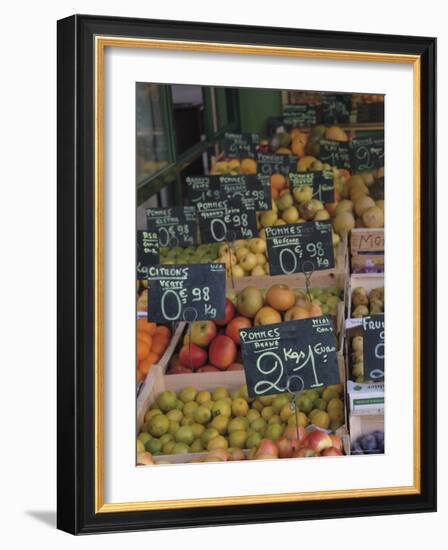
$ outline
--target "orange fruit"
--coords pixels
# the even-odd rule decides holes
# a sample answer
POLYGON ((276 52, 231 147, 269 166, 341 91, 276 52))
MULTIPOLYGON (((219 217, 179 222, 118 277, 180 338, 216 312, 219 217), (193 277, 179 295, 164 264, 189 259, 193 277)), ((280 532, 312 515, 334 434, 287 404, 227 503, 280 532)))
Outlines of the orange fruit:
POLYGON ((153 364, 155 364, 159 361, 160 357, 157 353, 151 352, 150 352, 146 358, 138 362, 138 370, 142 372, 145 376, 153 364))
POLYGON ((281 191, 284 187, 286 183, 286 179, 284 175, 279 173, 275 173, 271 175, 271 181, 270 179, 271 187, 273 188, 278 190, 276 191, 281 191))
POLYGON ((271 188, 271 195, 273 200, 276 200, 279 196, 279 192, 276 188, 272 187, 271 188))
POLYGON ((256 174, 257 172, 257 164, 255 160, 251 158, 245 158, 241 160, 240 167, 241 173, 246 174, 256 174))
POLYGON ((165 336, 156 334, 153 338, 152 346, 151 351, 160 355, 164 352, 168 344, 169 340, 165 336))
POLYGON ((149 349, 151 349, 152 343, 152 335, 151 337, 148 333, 141 331, 137 331, 137 339, 142 340, 148 345, 149 349))
POLYGON ((150 348, 147 343, 143 340, 138 338, 137 343, 137 360, 140 361, 145 358, 147 357, 150 352, 150 348))
POLYGON ((152 336, 156 333, 157 327, 156 323, 150 322, 145 318, 141 318, 137 320, 137 330, 140 331, 145 332, 152 336))
POLYGON ((156 333, 164 336, 167 338, 171 338, 171 332, 169 328, 167 326, 161 325, 156 328, 156 333))
POLYGON ((138 368, 137 367, 136 379, 137 383, 139 383, 143 381, 145 377, 144 373, 138 368))

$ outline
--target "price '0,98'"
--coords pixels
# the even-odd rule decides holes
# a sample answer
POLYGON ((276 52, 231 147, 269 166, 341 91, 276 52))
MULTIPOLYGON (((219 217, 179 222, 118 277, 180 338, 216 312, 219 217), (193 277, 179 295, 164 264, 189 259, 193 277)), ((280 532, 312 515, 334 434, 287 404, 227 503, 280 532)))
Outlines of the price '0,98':
MULTIPOLYGON (((182 304, 186 303, 188 290, 185 288, 178 291, 169 288, 163 292, 161 300, 161 308, 163 317, 168 321, 178 320, 181 316, 182 308, 182 304), (174 309, 168 308, 169 304, 174 302, 174 309), (173 311, 170 315, 169 311, 173 311)), ((202 288, 194 288, 191 290, 192 298, 192 302, 210 302, 210 288, 207 286, 202 288)))

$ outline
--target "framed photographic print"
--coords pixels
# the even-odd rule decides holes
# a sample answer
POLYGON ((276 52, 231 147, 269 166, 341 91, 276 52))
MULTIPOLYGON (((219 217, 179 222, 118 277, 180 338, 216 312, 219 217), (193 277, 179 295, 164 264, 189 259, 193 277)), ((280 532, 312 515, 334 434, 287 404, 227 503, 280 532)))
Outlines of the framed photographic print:
POLYGON ((436 509, 436 439, 435 39, 427 38, 87 16, 76 16, 58 21, 58 527, 73 534, 420 512, 436 509))

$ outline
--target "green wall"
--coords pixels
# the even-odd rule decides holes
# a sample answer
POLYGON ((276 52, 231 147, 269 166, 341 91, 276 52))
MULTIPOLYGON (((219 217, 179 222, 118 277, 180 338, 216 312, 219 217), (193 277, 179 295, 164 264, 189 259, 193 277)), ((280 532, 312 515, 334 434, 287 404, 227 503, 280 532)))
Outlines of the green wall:
POLYGON ((239 90, 240 117, 241 121, 241 132, 248 132, 257 133, 261 136, 266 136, 266 123, 268 118, 272 116, 281 116, 282 110, 281 91, 264 89, 256 89, 248 88, 239 90))

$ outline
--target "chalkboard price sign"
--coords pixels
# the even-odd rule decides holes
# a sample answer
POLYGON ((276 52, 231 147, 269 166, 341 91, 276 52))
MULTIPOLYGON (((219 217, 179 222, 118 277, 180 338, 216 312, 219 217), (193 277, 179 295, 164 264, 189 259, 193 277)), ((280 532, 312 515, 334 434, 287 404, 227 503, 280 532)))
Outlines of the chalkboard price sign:
POLYGON ((202 243, 220 242, 232 240, 247 239, 254 238, 257 234, 257 229, 256 212, 254 208, 250 208, 243 204, 241 200, 236 198, 231 199, 229 198, 225 199, 221 198, 220 200, 205 202, 199 201, 196 203, 198 215, 199 229, 202 243))
POLYGON ((325 171, 307 172, 291 172, 288 177, 290 186, 293 190, 297 188, 308 186, 312 187, 313 191, 313 197, 325 203, 330 203, 334 202, 334 173, 330 170, 323 170, 325 171))
POLYGON ((253 208, 258 211, 265 210, 270 210, 272 207, 272 201, 269 177, 258 174, 252 174, 250 175, 192 176, 186 177, 187 193, 190 202, 194 204, 199 201, 203 202, 219 200, 223 196, 229 198, 239 198, 247 208, 253 208))
POLYGON ((259 138, 258 134, 246 133, 225 133, 223 141, 223 152, 225 157, 232 158, 253 158, 256 156, 257 146, 259 142, 259 138))
POLYGON ((331 319, 325 315, 302 320, 297 320, 245 329, 240 329, 241 349, 249 397, 255 397, 291 391, 297 392, 307 388, 316 388, 340 382, 336 351, 337 346, 331 319))
POLYGON ((364 337, 363 346, 364 378, 367 380, 372 380, 376 381, 384 379, 384 357, 385 333, 384 314, 379 315, 374 315, 362 318, 363 334, 364 337))
POLYGON ((326 221, 313 221, 301 223, 266 227, 267 245, 270 275, 279 275, 297 273, 305 271, 317 271, 334 267, 334 259, 331 223, 326 221), (308 269, 312 265, 314 269, 308 269))
POLYGON ((147 225, 148 231, 155 231, 158 235, 160 246, 164 247, 171 246, 189 246, 197 243, 197 224, 196 209, 191 206, 189 207, 157 208, 152 208, 146 209, 147 225))
POLYGON ((137 230, 137 279, 146 279, 147 277, 149 266, 160 264, 159 251, 159 242, 157 232, 137 230))
POLYGON ((154 322, 206 320, 214 319, 221 320, 225 318, 225 298, 226 278, 225 265, 222 263, 162 265, 148 267, 148 319, 154 322))
POLYGON ((270 176, 275 173, 280 173, 287 176, 288 174, 296 169, 298 158, 294 155, 273 154, 257 153, 257 171, 261 174, 270 176))
POLYGON ((350 119, 351 103, 352 105, 351 95, 345 94, 327 94, 322 96, 322 102, 321 106, 322 110, 322 122, 325 124, 348 123, 350 119))
POLYGON ((310 127, 317 125, 317 118, 316 105, 305 104, 296 104, 286 105, 283 112, 283 122, 285 126, 297 128, 310 127))
POLYGON ((360 172, 384 166, 384 137, 362 137, 360 138, 354 138, 350 144, 351 162, 352 169, 355 171, 360 172))
POLYGON ((350 148, 348 142, 341 142, 339 141, 322 139, 320 142, 320 147, 319 158, 320 160, 338 168, 351 169, 350 148))

